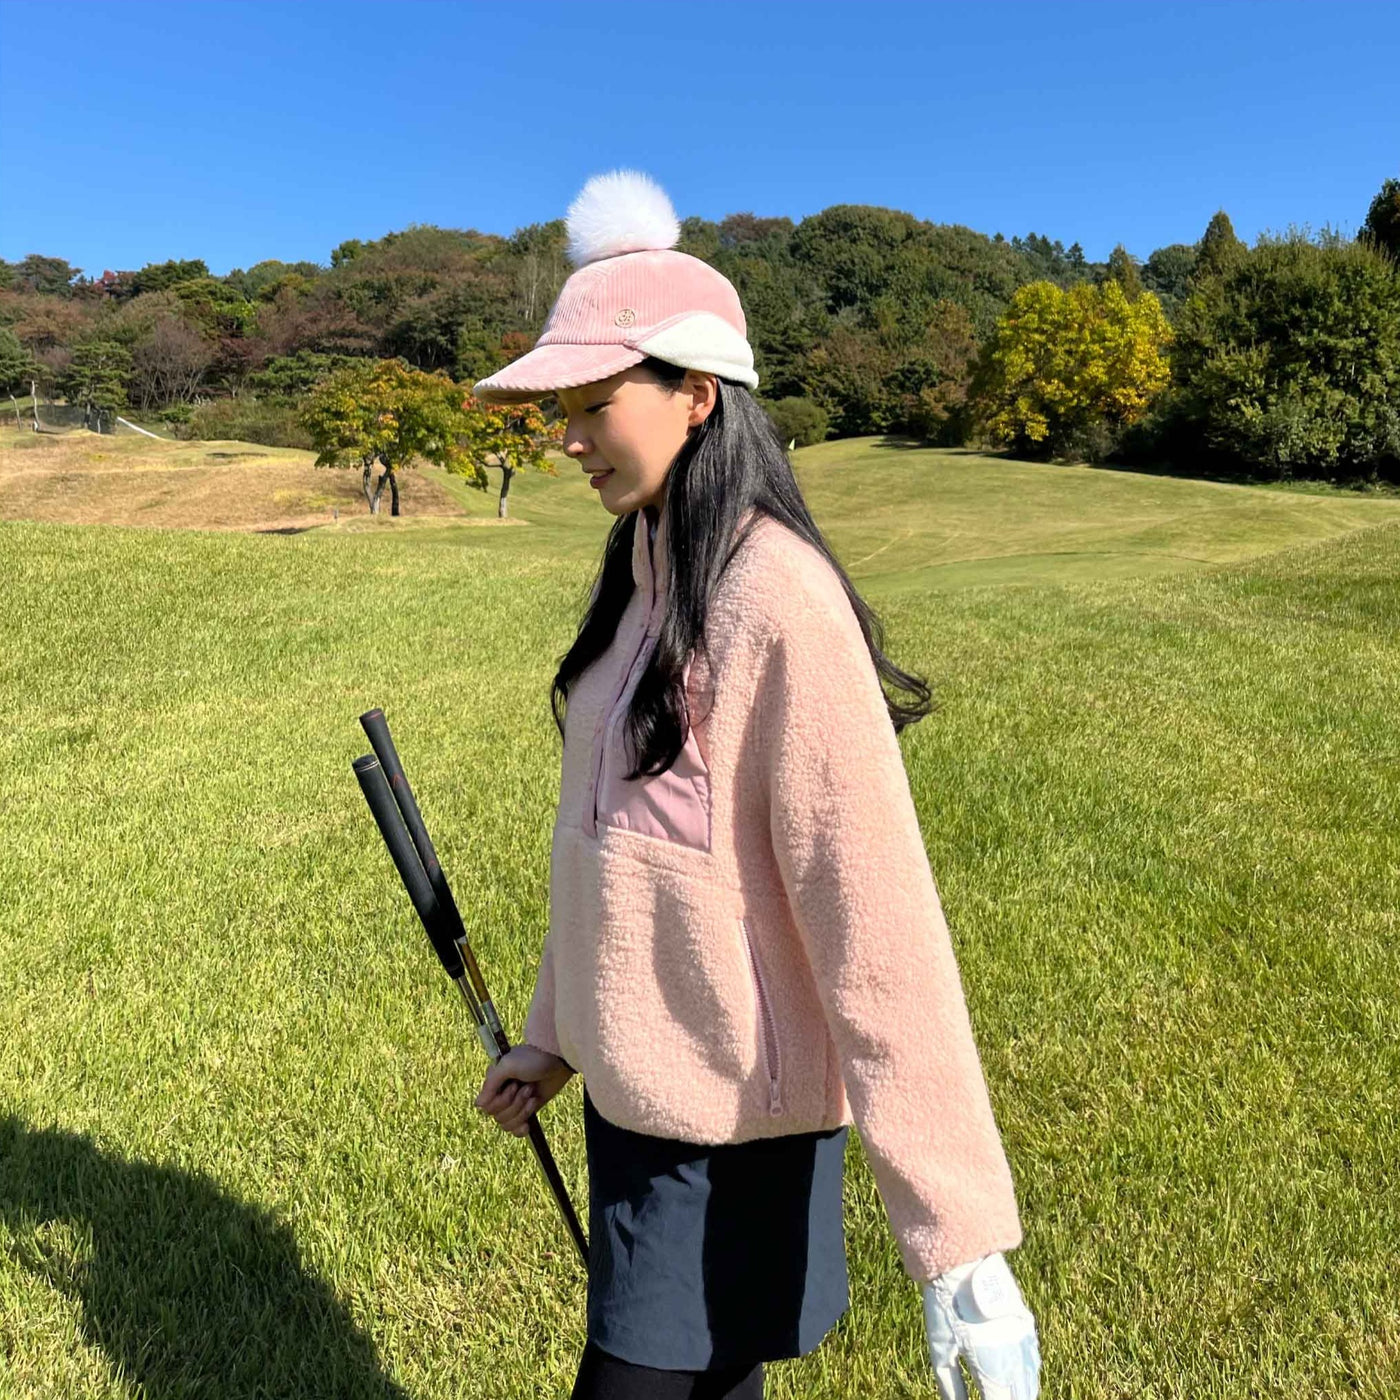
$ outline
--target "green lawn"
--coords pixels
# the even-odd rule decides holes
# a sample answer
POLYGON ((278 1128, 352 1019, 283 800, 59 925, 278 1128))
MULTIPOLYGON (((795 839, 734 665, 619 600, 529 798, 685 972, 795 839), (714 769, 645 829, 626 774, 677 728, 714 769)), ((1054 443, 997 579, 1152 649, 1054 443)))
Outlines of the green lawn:
MULTIPOLYGON (((584 1281, 526 1146, 469 1108, 486 1062, 412 915, 349 769, 366 747, 357 714, 383 704, 502 1012, 518 1032, 546 921, 548 846, 560 761, 547 684, 573 630, 608 516, 571 470, 519 483, 511 508, 528 526, 501 530, 392 522, 284 536, 0 524, 8 600, 0 668, 0 1395, 157 1400, 367 1396, 511 1400, 567 1394, 584 1332, 584 1281)), ((1047 1397, 1387 1397, 1400 1393, 1400 1114, 1400 740, 1400 500, 1285 491, 836 442, 799 454, 799 474, 819 521, 884 618, 893 658, 928 677, 943 707, 901 741, 1022 1206, 1027 1241, 1011 1260, 1040 1323, 1047 1397)), ((846 1181, 853 1310, 811 1357, 771 1366, 768 1396, 933 1397, 919 1313, 854 1133, 846 1181)), ((543 1119, 577 1202, 587 1200, 577 1079, 543 1119)))

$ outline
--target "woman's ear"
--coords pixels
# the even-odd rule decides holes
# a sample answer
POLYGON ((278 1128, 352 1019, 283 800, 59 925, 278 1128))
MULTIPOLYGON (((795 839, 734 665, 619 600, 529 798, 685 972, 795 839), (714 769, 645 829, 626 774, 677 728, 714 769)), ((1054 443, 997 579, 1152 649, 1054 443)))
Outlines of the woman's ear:
POLYGON ((681 390, 688 395, 690 402, 687 418, 687 426, 693 428, 703 422, 713 410, 718 400, 718 381, 715 375, 706 372, 687 369, 681 390))

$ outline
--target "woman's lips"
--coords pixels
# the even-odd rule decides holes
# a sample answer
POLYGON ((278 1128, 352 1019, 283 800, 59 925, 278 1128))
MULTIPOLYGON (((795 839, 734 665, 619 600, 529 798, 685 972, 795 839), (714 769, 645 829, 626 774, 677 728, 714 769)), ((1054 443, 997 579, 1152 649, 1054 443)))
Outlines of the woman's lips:
POLYGON ((590 485, 597 490, 605 480, 612 475, 612 469, 599 473, 592 474, 590 478, 590 485))

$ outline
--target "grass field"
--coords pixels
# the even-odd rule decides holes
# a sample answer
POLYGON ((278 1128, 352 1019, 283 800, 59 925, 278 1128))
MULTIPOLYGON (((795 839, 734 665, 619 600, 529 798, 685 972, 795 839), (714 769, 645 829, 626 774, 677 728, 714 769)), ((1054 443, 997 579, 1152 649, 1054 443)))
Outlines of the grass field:
MULTIPOLYGON (((413 919, 349 769, 366 746, 355 717, 383 704, 508 1025, 519 1030, 542 938, 559 750, 546 699, 608 520, 581 475, 520 481, 510 530, 486 523, 495 501, 443 477, 435 482, 460 511, 266 536, 257 510, 235 531, 29 523, 10 475, 0 530, 8 599, 0 682, 0 1395, 82 1400, 352 1396, 512 1400, 567 1394, 584 1333, 583 1280, 525 1146, 469 1109, 485 1062, 413 919)), ((1040 1324, 1046 1397, 1388 1397, 1400 1393, 1400 1125, 1393 1088, 1400 1079, 1400 501, 1018 463, 866 443, 828 444, 797 456, 812 510, 886 623, 890 654, 929 678, 943 707, 901 740, 1021 1204, 1027 1240, 1011 1259, 1040 1324)), ((812 1356, 770 1366, 769 1397, 933 1397, 919 1314, 854 1133, 845 1187, 853 1309, 812 1356)), ((578 1080, 543 1117, 577 1201, 586 1197, 578 1080)), ((225 462, 225 490, 248 493, 248 462, 225 462)), ((141 489, 114 473, 108 497, 141 489)))

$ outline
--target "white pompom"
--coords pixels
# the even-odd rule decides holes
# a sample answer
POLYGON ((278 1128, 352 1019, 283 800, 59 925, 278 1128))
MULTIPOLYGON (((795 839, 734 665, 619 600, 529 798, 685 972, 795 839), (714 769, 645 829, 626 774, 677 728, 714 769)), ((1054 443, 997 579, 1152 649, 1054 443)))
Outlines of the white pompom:
POLYGON ((680 224, 667 194, 649 177, 637 171, 618 170, 590 178, 572 204, 567 214, 568 252, 571 262, 577 267, 602 259, 633 251, 672 248, 680 238, 680 224))

